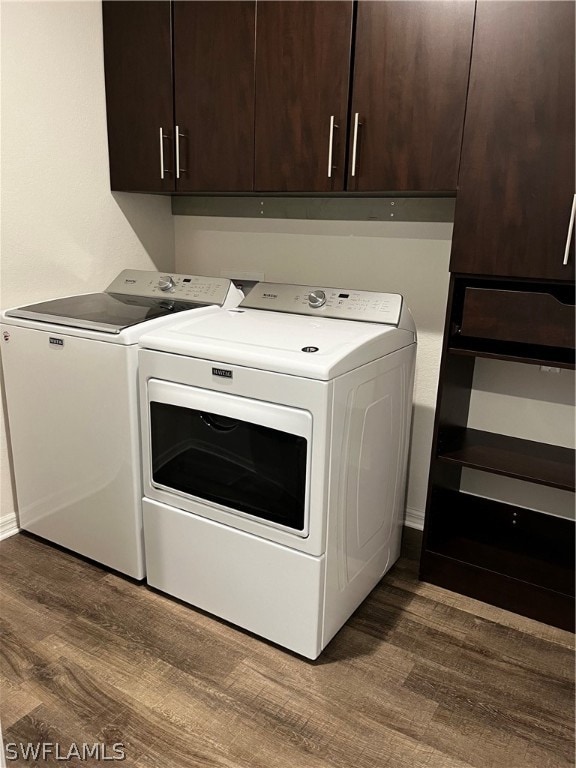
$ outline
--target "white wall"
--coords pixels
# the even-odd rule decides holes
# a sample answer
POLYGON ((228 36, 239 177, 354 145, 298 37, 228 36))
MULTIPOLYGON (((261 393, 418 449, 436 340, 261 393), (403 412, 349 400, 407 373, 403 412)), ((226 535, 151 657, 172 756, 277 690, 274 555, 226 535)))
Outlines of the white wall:
MULTIPOLYGON (((541 371, 540 366, 480 358, 475 363, 472 395, 470 400, 469 427, 495 432, 538 442, 545 442, 569 448, 575 448, 574 394, 575 390, 575 375, 573 370, 556 369, 552 372, 541 371)), ((461 488, 471 493, 548 513, 573 519, 575 515, 574 496, 571 492, 525 482, 509 477, 492 475, 470 469, 463 469, 461 488)))
MULTIPOLYGON (((96 0, 80 2, 1 2, 1 114, 2 118, 1 239, 1 270, 0 303, 3 308, 68 294, 103 290, 122 268, 172 269, 174 252, 173 226, 169 198, 111 193, 109 188, 102 44, 101 3, 96 0)), ((12 526, 14 505, 4 424, 1 428, 1 478, 0 535, 12 526)))
POLYGON ((230 275, 252 272, 263 273, 266 280, 396 292, 403 294, 413 314, 418 331, 418 342, 412 439, 407 502, 407 522, 421 526, 423 520, 443 327, 449 277, 448 268, 452 224, 328 221, 269 220, 176 216, 175 222, 176 271, 218 275, 222 273, 230 275))

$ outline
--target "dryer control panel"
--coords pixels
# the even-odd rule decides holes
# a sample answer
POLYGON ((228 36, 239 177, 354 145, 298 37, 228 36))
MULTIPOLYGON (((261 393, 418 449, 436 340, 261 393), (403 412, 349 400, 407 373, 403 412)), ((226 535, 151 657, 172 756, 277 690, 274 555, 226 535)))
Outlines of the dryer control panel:
POLYGON ((400 294, 385 293, 346 289, 260 282, 256 284, 239 306, 247 308, 259 309, 312 316, 319 316, 340 319, 380 323, 397 326, 400 321, 403 299, 400 294))
POLYGON ((142 270, 125 270, 106 288, 106 293, 110 293, 153 298, 169 298, 173 300, 222 305, 226 299, 231 283, 229 279, 223 278, 181 274, 169 274, 161 272, 142 270))

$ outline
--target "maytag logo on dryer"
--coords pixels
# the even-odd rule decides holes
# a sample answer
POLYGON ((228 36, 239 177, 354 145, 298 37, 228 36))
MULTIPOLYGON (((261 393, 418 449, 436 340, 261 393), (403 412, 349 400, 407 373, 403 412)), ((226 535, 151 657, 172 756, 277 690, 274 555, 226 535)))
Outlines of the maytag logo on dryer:
POLYGON ((233 374, 232 370, 220 368, 212 367, 212 375, 216 376, 229 379, 233 379, 233 374))
POLYGON ((57 348, 62 348, 64 345, 64 340, 60 338, 54 337, 49 337, 49 342, 50 346, 57 348))

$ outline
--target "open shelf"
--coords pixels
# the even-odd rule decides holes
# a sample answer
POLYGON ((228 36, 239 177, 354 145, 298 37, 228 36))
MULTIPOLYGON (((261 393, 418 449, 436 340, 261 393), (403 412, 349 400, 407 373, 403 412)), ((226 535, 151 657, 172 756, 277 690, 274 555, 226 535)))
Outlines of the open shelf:
POLYGON ((575 451, 567 448, 469 428, 452 432, 446 446, 439 449, 437 458, 442 461, 455 463, 459 465, 570 491, 575 490, 575 451))
POLYGON ((575 368, 575 320, 574 289, 571 285, 542 284, 513 280, 485 280, 466 278, 459 278, 454 281, 454 290, 448 330, 448 351, 452 354, 466 354, 520 362, 569 368, 575 368))
POLYGON ((502 342, 486 342, 478 339, 473 345, 470 340, 459 339, 451 341, 451 345, 448 350, 449 354, 488 358, 535 365, 542 365, 563 368, 572 370, 576 367, 574 350, 537 347, 517 344, 513 345, 502 342))
POLYGON ((427 545, 428 551, 498 574, 570 596, 574 594, 574 521, 554 516, 457 491, 436 487, 432 493, 427 545))

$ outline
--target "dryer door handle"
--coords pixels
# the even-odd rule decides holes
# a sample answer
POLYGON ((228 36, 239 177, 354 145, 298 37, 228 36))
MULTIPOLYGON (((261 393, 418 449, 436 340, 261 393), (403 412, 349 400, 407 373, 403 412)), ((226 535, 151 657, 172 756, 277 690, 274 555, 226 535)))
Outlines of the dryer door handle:
POLYGON ((220 432, 230 432, 237 428, 238 424, 237 420, 211 413, 205 412, 200 412, 200 418, 210 428, 220 432))

